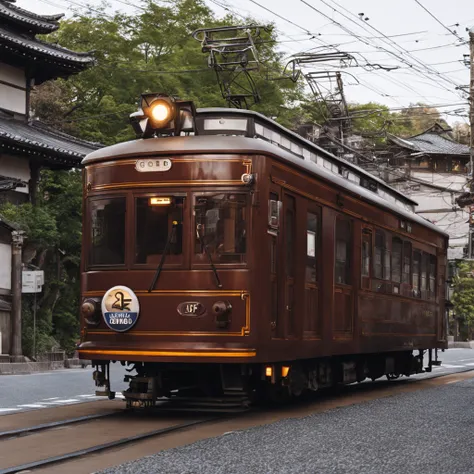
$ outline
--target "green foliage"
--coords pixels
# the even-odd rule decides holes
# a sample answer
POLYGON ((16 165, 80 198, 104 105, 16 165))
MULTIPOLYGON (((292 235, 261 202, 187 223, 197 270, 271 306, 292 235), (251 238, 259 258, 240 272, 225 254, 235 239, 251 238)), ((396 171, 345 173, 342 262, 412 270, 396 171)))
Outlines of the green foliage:
POLYGON ((381 144, 385 142, 386 132, 403 137, 409 137, 423 132, 436 123, 440 123, 443 126, 447 126, 446 122, 442 119, 437 109, 428 107, 421 103, 414 104, 399 111, 391 112, 388 107, 382 104, 373 102, 365 104, 349 104, 349 112, 355 116, 352 122, 354 133, 368 137, 372 140, 374 144, 381 144))
MULTIPOLYGON (((208 68, 206 55, 202 53, 200 44, 190 36, 197 28, 240 23, 231 16, 218 20, 202 0, 181 0, 164 5, 150 1, 144 5, 145 11, 139 14, 116 14, 112 17, 91 12, 62 22, 59 30, 55 33, 45 36, 45 40, 56 42, 75 51, 94 51, 96 65, 83 73, 71 77, 66 81, 56 81, 56 85, 46 84, 36 89, 32 99, 32 107, 36 115, 47 122, 77 136, 106 144, 110 144, 134 138, 132 130, 128 123, 129 114, 136 111, 140 94, 147 92, 162 92, 194 101, 197 107, 227 106, 221 95, 214 72, 208 68)), ((253 109, 282 121, 286 125, 292 125, 295 112, 294 102, 302 99, 301 88, 290 81, 267 81, 268 76, 274 78, 280 75, 282 70, 281 58, 276 50, 276 34, 264 32, 259 45, 259 57, 263 65, 261 73, 254 76, 262 101, 253 109)))
POLYGON ((457 318, 463 319, 468 325, 472 325, 474 322, 474 262, 469 262, 463 261, 458 264, 458 273, 454 280, 454 291, 453 298, 454 310, 457 318))
MULTIPOLYGON (((24 249, 24 263, 31 264, 45 271, 45 283, 42 293, 37 295, 37 354, 51 349, 55 346, 59 346, 71 353, 79 336, 78 312, 80 297, 81 208, 82 202, 82 183, 80 171, 58 171, 42 170, 38 193, 38 201, 35 207, 28 203, 18 206, 6 204, 0 208, 0 214, 7 219, 17 223, 26 232, 27 238, 24 249)), ((33 315, 34 295, 23 295, 23 334, 24 354, 31 356, 33 348, 33 315)))

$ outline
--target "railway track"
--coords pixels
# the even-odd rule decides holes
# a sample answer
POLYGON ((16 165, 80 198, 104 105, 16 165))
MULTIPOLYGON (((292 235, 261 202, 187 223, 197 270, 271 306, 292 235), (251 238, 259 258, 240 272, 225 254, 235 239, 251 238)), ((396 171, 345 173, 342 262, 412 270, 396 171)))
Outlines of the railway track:
POLYGON ((89 421, 97 419, 106 418, 112 416, 120 416, 116 413, 112 412, 110 413, 94 414, 63 420, 47 423, 40 424, 34 426, 0 432, 0 440, 5 439, 19 437, 38 432, 47 430, 66 426, 89 421))
MULTIPOLYGON (((86 448, 70 452, 60 455, 48 457, 43 459, 0 469, 0 474, 11 474, 34 469, 40 468, 54 464, 72 460, 83 456, 133 443, 145 439, 183 430, 197 425, 211 422, 217 420, 216 416, 208 419, 195 420, 147 432, 132 436, 122 438, 109 442, 96 445, 86 448)), ((53 423, 49 427, 44 425, 37 427, 36 431, 42 431, 67 424, 75 423, 80 421, 65 420, 61 424, 53 423)), ((32 429, 16 430, 17 431, 24 431, 31 434, 32 429)), ((90 419, 98 418, 98 416, 88 418, 90 419)))
MULTIPOLYGON (((57 465, 56 469, 63 469, 62 463, 67 468, 71 462, 90 462, 86 456, 96 453, 114 459, 114 448, 125 448, 129 451, 135 451, 134 443, 175 433, 182 439, 180 432, 201 425, 215 425, 209 429, 217 435, 222 431, 241 429, 246 426, 252 426, 260 416, 266 418, 265 423, 269 421, 268 416, 275 421, 281 417, 292 416, 301 411, 316 412, 360 401, 386 396, 390 393, 404 392, 441 384, 465 378, 465 372, 473 372, 472 368, 451 374, 434 374, 424 380, 404 379, 397 381, 383 381, 346 387, 338 392, 336 397, 330 391, 320 394, 312 400, 294 405, 267 410, 250 410, 254 413, 248 420, 238 415, 244 415, 249 412, 226 414, 209 413, 191 414, 167 414, 161 411, 151 411, 145 416, 139 412, 121 411, 87 415, 0 432, 0 474, 18 473, 57 465)), ((172 438, 157 445, 153 444, 152 452, 156 452, 157 448, 173 442, 172 438)), ((199 439, 200 431, 191 432, 187 437, 199 439)))

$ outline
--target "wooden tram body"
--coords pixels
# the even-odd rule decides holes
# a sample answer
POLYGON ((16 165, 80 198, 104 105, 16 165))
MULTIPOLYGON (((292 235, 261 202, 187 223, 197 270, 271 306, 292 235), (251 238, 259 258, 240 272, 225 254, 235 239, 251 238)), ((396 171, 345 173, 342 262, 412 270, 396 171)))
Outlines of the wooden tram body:
POLYGON ((97 365, 96 382, 109 394, 108 365, 111 360, 135 365, 138 375, 130 378, 130 388, 125 394, 129 404, 153 404, 157 397, 170 395, 183 388, 210 396, 241 392, 247 394, 263 387, 273 394, 285 394, 371 378, 415 373, 423 370, 422 351, 429 350, 431 370, 431 351, 447 347, 444 302, 447 236, 412 211, 414 203, 364 171, 337 158, 257 113, 228 109, 199 109, 194 117, 195 135, 150 138, 119 144, 93 152, 84 161, 84 230, 82 274, 82 293, 85 303, 95 301, 95 311, 90 306, 82 316, 79 355, 97 365), (99 307, 108 289, 119 285, 131 290, 139 301, 139 315, 131 328, 120 332, 108 325, 99 307), (175 231, 164 260, 165 240, 175 231), (158 266, 162 265, 155 286, 149 289, 158 266), (151 206, 152 200, 169 205, 151 206))

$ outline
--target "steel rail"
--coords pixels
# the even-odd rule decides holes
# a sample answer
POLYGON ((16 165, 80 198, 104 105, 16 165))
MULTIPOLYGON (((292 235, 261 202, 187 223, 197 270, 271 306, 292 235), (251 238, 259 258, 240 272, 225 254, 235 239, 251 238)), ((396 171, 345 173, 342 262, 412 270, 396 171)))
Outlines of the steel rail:
POLYGON ((175 431, 179 431, 193 426, 217 420, 219 418, 215 417, 210 419, 201 420, 189 422, 133 436, 102 444, 72 452, 57 456, 51 457, 45 459, 24 464, 10 467, 0 470, 0 474, 11 474, 42 467, 66 461, 84 456, 90 454, 128 444, 149 438, 165 434, 175 431))
POLYGON ((115 415, 121 415, 126 412, 109 412, 99 414, 87 415, 75 418, 46 423, 24 428, 17 429, 0 432, 0 439, 18 437, 33 433, 68 425, 82 422, 96 419, 103 418, 115 415))

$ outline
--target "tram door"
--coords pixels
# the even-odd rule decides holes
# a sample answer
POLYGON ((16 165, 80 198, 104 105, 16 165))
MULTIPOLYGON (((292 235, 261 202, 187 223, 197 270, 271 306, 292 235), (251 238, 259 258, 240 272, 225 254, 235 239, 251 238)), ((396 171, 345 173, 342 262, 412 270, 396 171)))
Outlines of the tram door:
POLYGON ((283 199, 284 225, 282 240, 284 252, 284 271, 283 275, 284 283, 284 298, 285 330, 285 336, 290 337, 295 336, 296 331, 295 324, 295 287, 296 265, 296 202, 294 197, 284 193, 283 199))
POLYGON ((275 192, 270 192, 269 227, 270 258, 271 317, 272 337, 279 339, 295 336, 296 332, 295 311, 294 313, 295 301, 296 249, 296 201, 293 196, 286 194, 281 194, 281 202, 279 198, 280 194, 275 188, 275 192))

